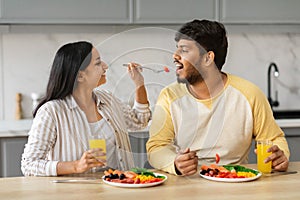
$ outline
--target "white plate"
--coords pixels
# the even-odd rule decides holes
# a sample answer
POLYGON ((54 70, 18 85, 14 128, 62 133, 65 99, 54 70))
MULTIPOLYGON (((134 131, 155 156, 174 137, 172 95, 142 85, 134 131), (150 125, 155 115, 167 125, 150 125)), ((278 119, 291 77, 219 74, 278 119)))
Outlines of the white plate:
POLYGON ((162 176, 165 178, 162 181, 158 182, 151 183, 137 184, 121 183, 119 183, 107 181, 104 179, 104 175, 102 178, 103 182, 109 185, 120 187, 133 188, 139 188, 150 187, 158 185, 163 183, 167 180, 167 176, 162 174, 156 173, 153 174, 157 176, 162 176))
POLYGON ((214 181, 223 182, 243 182, 252 181, 258 179, 262 174, 260 171, 255 177, 243 178, 222 178, 212 177, 204 175, 203 175, 199 173, 200 176, 206 179, 214 181))

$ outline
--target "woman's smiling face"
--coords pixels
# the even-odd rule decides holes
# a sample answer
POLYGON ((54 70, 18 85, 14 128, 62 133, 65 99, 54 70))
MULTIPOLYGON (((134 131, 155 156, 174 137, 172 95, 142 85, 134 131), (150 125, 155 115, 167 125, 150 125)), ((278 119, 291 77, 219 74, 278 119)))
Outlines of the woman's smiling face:
POLYGON ((100 55, 97 49, 93 47, 92 52, 91 61, 90 63, 84 71, 84 72, 86 75, 88 84, 93 88, 105 83, 106 81, 106 74, 105 74, 108 67, 105 62, 101 61, 100 55))

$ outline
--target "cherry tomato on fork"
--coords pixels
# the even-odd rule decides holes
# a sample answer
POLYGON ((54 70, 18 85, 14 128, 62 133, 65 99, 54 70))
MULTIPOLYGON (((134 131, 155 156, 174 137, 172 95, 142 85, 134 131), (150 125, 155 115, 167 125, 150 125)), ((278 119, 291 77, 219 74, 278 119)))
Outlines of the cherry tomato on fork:
POLYGON ((164 65, 164 70, 165 72, 169 72, 169 68, 165 66, 164 65))
POLYGON ((220 160, 220 157, 218 153, 217 153, 215 157, 216 161, 216 164, 218 164, 220 160))

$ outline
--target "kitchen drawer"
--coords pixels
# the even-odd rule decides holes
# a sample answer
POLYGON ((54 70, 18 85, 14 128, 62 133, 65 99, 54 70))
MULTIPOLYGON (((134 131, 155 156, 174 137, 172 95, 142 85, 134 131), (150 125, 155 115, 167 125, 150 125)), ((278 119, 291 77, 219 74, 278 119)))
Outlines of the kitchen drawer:
POLYGON ((0 177, 10 177, 21 176, 23 175, 21 171, 21 156, 24 150, 24 147, 27 142, 27 137, 11 137, 7 138, 0 138, 0 177))

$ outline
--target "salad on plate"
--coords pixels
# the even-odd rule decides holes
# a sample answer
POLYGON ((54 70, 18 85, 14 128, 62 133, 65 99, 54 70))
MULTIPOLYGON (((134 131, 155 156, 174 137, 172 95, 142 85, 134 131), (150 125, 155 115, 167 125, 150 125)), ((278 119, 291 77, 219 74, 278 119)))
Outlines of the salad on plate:
POLYGON ((123 171, 115 169, 109 169, 105 171, 104 170, 104 175, 102 178, 104 183, 106 183, 110 185, 122 187, 148 187, 161 184, 165 181, 167 180, 167 176, 162 174, 156 173, 144 168, 132 168, 131 170, 127 171, 123 171))
POLYGON ((262 174, 262 173, 257 170, 248 168, 240 165, 221 165, 221 166, 214 164, 210 164, 212 165, 202 165, 201 167, 200 176, 209 180, 227 182, 238 182, 251 181, 259 178, 262 174))

